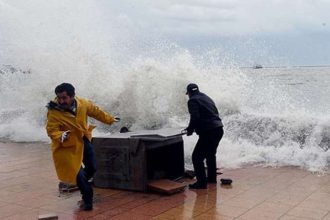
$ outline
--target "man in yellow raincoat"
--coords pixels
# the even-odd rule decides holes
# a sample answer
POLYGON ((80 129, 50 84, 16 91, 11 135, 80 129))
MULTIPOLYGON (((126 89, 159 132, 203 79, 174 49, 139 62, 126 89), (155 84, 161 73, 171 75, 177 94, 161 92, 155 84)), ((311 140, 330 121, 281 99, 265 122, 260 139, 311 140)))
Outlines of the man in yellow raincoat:
POLYGON ((55 92, 56 96, 55 100, 48 103, 47 124, 46 128, 48 136, 51 138, 52 154, 57 174, 60 181, 71 184, 76 184, 78 187, 82 195, 83 204, 80 206, 84 210, 92 210, 93 206, 93 190, 90 181, 96 170, 96 164, 94 154, 94 150, 91 144, 92 131, 95 127, 88 124, 88 116, 107 124, 111 124, 119 120, 119 118, 114 117, 100 109, 100 108, 88 100, 75 96, 75 89, 70 83, 62 83, 55 88, 55 92))

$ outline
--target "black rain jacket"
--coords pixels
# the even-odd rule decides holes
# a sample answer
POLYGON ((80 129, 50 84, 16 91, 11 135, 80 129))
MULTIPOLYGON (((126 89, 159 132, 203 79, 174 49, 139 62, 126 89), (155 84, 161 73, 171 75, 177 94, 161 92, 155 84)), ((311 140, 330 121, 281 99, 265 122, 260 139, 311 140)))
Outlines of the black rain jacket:
POLYGON ((217 109, 215 104, 212 99, 205 94, 200 92, 197 92, 191 96, 188 102, 188 108, 190 115, 190 120, 189 125, 187 128, 187 132, 189 133, 193 133, 194 131, 198 134, 200 134, 209 130, 220 127, 223 127, 223 125, 217 109))

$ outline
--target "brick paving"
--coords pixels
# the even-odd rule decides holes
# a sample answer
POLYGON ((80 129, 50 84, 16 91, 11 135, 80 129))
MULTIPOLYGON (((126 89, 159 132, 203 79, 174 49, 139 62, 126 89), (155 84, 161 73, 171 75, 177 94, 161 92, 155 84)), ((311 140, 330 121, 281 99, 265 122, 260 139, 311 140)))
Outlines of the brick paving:
POLYGON ((231 187, 224 187, 219 184, 212 184, 205 190, 192 190, 186 189, 182 192, 169 196, 152 193, 134 192, 110 189, 101 189, 95 188, 95 201, 93 211, 88 212, 79 210, 77 203, 80 199, 79 191, 71 193, 58 194, 58 181, 54 169, 49 145, 42 143, 0 143, 0 219, 32 220, 43 214, 56 213, 60 219, 131 219, 135 220, 146 219, 208 219, 281 219, 285 220, 312 219, 319 219, 330 220, 330 174, 316 174, 293 167, 268 168, 258 167, 248 167, 232 170, 224 170, 222 175, 218 178, 230 178, 234 181, 231 187))

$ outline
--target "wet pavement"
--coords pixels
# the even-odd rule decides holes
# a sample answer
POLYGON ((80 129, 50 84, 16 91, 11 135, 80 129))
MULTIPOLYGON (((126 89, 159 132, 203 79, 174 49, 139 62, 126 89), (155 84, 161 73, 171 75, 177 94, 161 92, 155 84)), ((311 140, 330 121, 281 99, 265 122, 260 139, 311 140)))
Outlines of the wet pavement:
POLYGON ((207 190, 192 190, 186 189, 182 192, 169 196, 153 193, 146 193, 107 189, 95 189, 95 200, 93 212, 80 211, 77 203, 80 199, 79 191, 59 194, 58 189, 58 182, 53 164, 49 145, 42 143, 0 143, 0 219, 32 220, 43 214, 55 213, 61 219, 157 219, 161 220, 168 219, 270 219, 296 220, 301 219, 321 219, 330 220, 330 175, 324 175, 316 174, 293 167, 268 168, 256 167, 248 167, 232 170, 220 170, 225 173, 217 178, 233 178, 233 183, 231 187, 224 187, 219 184, 210 184, 207 190))

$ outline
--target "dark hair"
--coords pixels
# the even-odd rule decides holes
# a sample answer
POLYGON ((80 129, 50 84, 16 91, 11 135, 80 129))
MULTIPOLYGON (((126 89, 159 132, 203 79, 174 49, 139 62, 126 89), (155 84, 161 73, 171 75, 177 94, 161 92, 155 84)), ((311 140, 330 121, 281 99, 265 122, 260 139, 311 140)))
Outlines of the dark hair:
POLYGON ((55 94, 56 94, 60 93, 65 92, 71 97, 73 97, 75 94, 75 88, 69 83, 63 83, 59 85, 55 88, 55 94))

